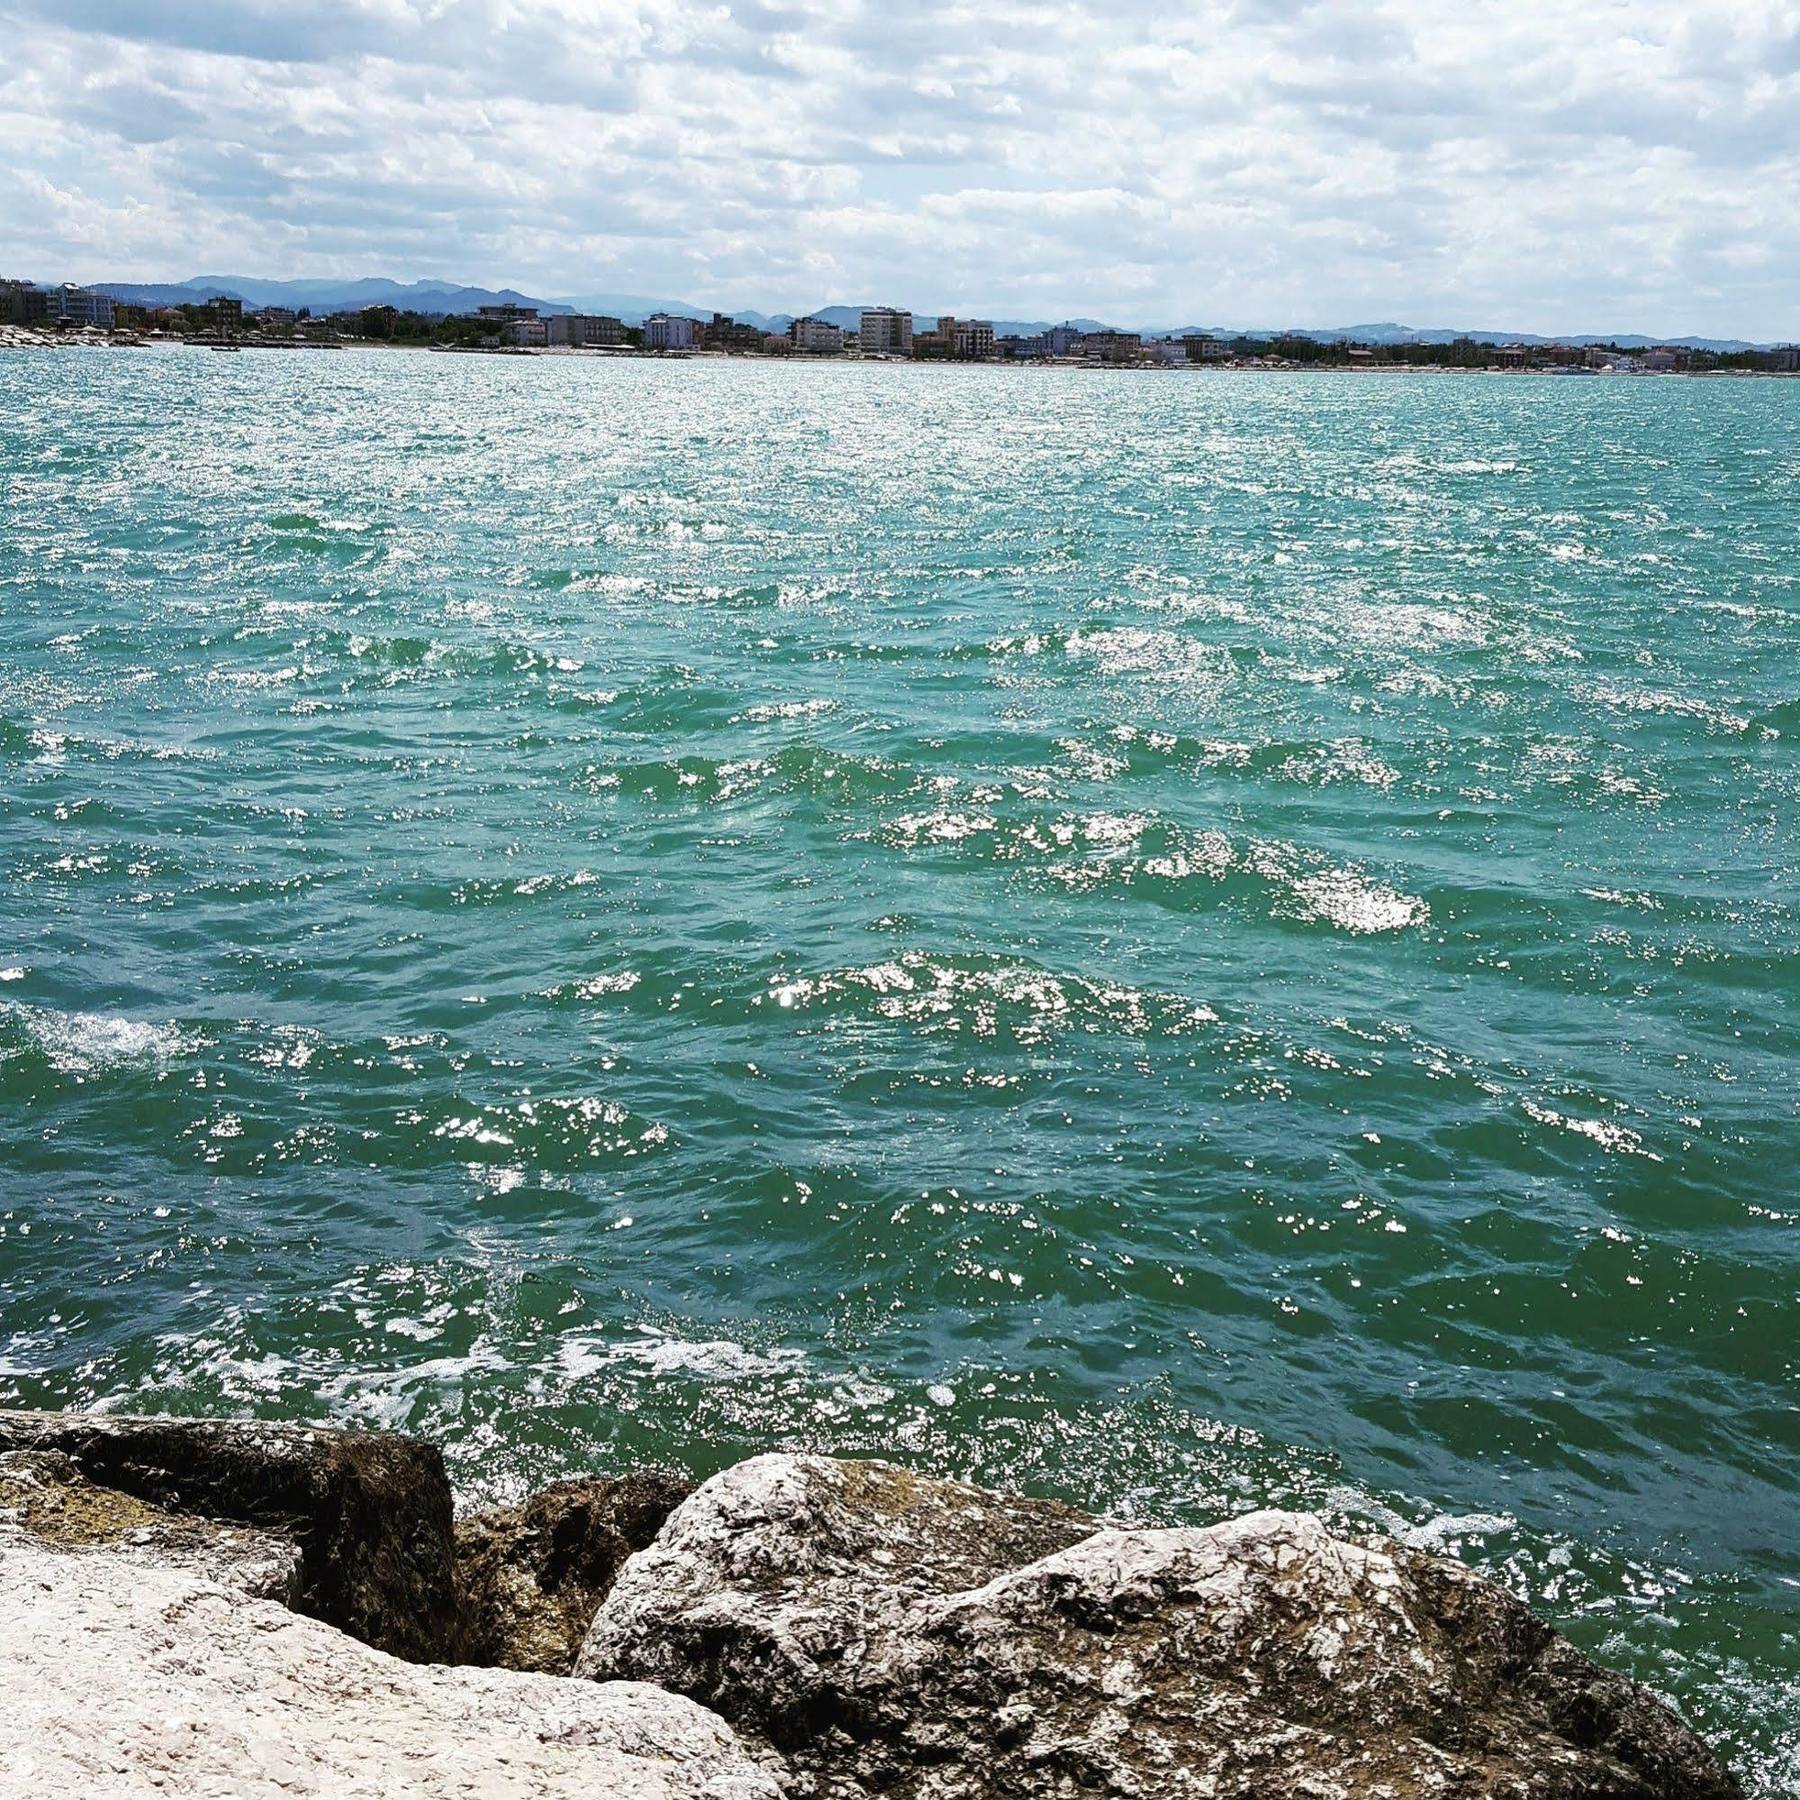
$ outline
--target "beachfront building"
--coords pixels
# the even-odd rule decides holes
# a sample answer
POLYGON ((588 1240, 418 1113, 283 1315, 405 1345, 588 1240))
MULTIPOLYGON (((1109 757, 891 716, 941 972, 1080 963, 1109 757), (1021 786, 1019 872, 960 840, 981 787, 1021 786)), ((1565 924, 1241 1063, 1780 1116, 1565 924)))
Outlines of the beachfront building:
POLYGON ((1080 340, 1080 352, 1086 360, 1110 363, 1121 363, 1135 361, 1141 357, 1143 348, 1139 334, 1112 330, 1101 330, 1085 333, 1080 340))
POLYGON ((538 309, 513 303, 498 303, 479 306, 477 315, 480 320, 493 326, 497 329, 525 319, 534 319, 538 317, 538 309))
POLYGON ((876 307, 863 309, 860 316, 859 336, 863 355, 910 357, 913 350, 913 322, 910 310, 876 307))
POLYGON ((534 313, 529 317, 515 318, 504 326, 501 335, 505 342, 516 348, 546 348, 550 342, 549 322, 534 313))
POLYGON ((696 345, 708 350, 732 353, 759 353, 763 351, 766 332, 762 327, 741 322, 731 315, 715 312, 710 321, 696 327, 696 345))
POLYGON ((995 342, 996 353, 1006 360, 1032 360, 1043 359, 1049 355, 1046 337, 1042 334, 1030 335, 1010 335, 997 338, 995 342))
POLYGON ((787 335, 796 349, 805 353, 823 355, 840 355, 844 347, 844 331, 839 327, 824 320, 809 317, 792 320, 787 335))
POLYGON ((552 315, 546 322, 546 342, 550 345, 577 347, 617 347, 627 343, 626 328, 620 319, 606 315, 552 315))
POLYGON ((12 294, 12 311, 15 322, 111 329, 115 322, 115 302, 110 294, 67 283, 47 290, 24 287, 12 294))
POLYGON ((256 312, 255 319, 259 331, 266 335, 291 335, 297 323, 297 314, 293 309, 278 307, 265 307, 256 312))
POLYGON ((1084 333, 1072 324, 1065 323, 1051 328, 1044 335, 1047 354, 1054 358, 1066 357, 1079 354, 1084 333))
POLYGON ((657 312, 646 319, 644 325, 644 344, 646 348, 656 350, 691 350, 695 343, 695 321, 683 316, 657 312))
POLYGON ((934 331, 915 336, 915 351, 957 360, 988 360, 995 355, 995 337, 991 321, 961 320, 949 315, 939 316, 934 331))
POLYGON ((1203 364, 1224 362, 1232 357, 1231 345, 1224 340, 1210 334, 1191 334, 1181 340, 1188 361, 1203 364))
POLYGON ((204 331, 223 340, 241 334, 244 322, 243 303, 239 297, 228 295, 215 295, 206 301, 203 309, 204 331))

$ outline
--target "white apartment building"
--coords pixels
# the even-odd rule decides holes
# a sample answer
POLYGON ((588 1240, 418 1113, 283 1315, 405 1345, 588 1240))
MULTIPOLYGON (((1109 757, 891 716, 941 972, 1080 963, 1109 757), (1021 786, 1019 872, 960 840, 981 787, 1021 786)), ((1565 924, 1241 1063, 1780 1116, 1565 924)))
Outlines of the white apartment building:
POLYGON ((665 350, 692 350, 695 340, 695 325, 693 319, 659 312, 646 319, 644 325, 644 343, 646 348, 665 350))
POLYGON ((886 355, 910 357, 912 351, 913 323, 911 309, 865 308, 861 313, 859 335, 864 355, 886 355))
POLYGON ((816 318, 803 318, 792 321, 787 335, 797 350, 815 354, 841 354, 844 346, 844 332, 837 326, 816 318))

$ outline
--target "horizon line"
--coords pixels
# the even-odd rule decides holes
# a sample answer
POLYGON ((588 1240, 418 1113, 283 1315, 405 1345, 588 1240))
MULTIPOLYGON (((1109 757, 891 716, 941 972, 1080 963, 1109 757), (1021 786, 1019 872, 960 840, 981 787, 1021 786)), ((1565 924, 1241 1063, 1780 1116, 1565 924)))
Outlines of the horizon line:
MULTIPOLYGON (((1268 338, 1288 333, 1303 335, 1342 335, 1358 329, 1412 333, 1414 342, 1442 334, 1471 337, 1573 343, 1586 339, 1609 341, 1633 337, 1673 345, 1696 339, 1761 348, 1788 347, 1798 338, 1754 338, 1740 334, 1699 331, 1656 333, 1634 328, 1553 332, 1512 327, 1412 325, 1399 318, 1365 318, 1349 324, 1311 325, 1296 323, 1253 325, 1108 321, 1102 312, 1076 310, 1057 320, 1047 315, 1033 317, 1026 308, 956 309, 913 306, 892 309, 931 319, 947 316, 1052 327, 1087 318, 1113 329, 1134 329, 1142 333, 1205 332, 1237 337, 1268 338)), ((229 275, 200 274, 177 279, 101 277, 72 283, 90 289, 141 288, 182 288, 238 282, 275 286, 351 287, 378 282, 399 289, 517 295, 521 301, 574 308, 583 297, 575 294, 533 294, 509 279, 492 285, 437 275, 404 278, 376 273, 354 276, 267 276, 241 273, 229 275)), ((862 311, 889 303, 829 301, 805 311, 745 305, 733 309, 653 294, 620 290, 604 297, 706 315, 708 311, 730 317, 749 312, 761 319, 814 317, 831 310, 862 311)), ((69 283, 66 276, 56 280, 25 278, 38 287, 51 288, 69 283)))

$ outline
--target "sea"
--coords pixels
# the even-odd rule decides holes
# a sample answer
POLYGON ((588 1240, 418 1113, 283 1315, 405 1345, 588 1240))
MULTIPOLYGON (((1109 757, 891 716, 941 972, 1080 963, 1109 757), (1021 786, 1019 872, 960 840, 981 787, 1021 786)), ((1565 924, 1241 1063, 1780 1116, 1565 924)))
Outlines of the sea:
POLYGON ((368 352, 141 350, 0 355, 0 1404, 335 1420, 432 1434, 471 1506, 565 1475, 657 1460, 703 1474, 776 1446, 872 1456, 1158 1522, 1294 1507, 1463 1558, 1677 1705, 1770 1800, 1800 1782, 1800 381, 998 369, 368 352))

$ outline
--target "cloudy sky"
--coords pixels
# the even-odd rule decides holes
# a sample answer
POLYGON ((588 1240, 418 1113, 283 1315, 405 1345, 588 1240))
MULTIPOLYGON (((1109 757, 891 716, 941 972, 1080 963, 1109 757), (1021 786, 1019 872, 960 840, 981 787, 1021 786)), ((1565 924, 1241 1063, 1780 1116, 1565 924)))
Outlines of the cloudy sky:
POLYGON ((614 290, 771 311, 880 301, 1012 318, 1099 314, 1125 323, 1332 324, 1393 319, 1420 325, 1800 337, 1800 5, 1744 0, 1602 0, 1579 7, 1542 0, 1139 5, 1137 0, 657 0, 0 0, 0 275, 171 280, 199 274, 441 276, 554 296, 614 290))

